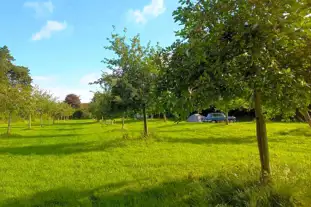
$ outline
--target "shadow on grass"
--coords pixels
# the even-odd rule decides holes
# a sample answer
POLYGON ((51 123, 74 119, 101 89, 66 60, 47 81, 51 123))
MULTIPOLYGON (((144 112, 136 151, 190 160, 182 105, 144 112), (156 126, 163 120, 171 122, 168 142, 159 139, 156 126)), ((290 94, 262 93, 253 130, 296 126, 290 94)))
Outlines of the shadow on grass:
POLYGON ((251 136, 243 137, 235 137, 229 136, 227 137, 218 137, 198 138, 157 138, 155 139, 159 142, 178 143, 197 144, 226 144, 224 145, 231 144, 248 144, 257 142, 256 137, 251 136))
POLYGON ((83 136, 84 134, 53 134, 31 135, 27 135, 13 134, 9 135, 5 133, 0 135, 0 138, 11 139, 25 139, 40 138, 44 139, 49 138, 63 138, 70 137, 83 136))
POLYGON ((99 124, 99 122, 95 121, 89 121, 85 122, 70 122, 56 123, 53 125, 58 126, 63 126, 61 125, 66 126, 71 126, 82 125, 86 125, 99 124))
MULTIPOLYGON (((173 122, 165 123, 163 121, 163 125, 156 127, 159 129, 165 128, 176 127, 180 126, 181 128, 183 125, 187 125, 192 124, 187 122, 181 122, 177 124, 178 123, 171 123, 173 122)), ((198 124, 196 123, 192 123, 193 124, 198 124)))
POLYGON ((80 127, 75 127, 77 128, 72 127, 70 128, 48 128, 43 130, 59 131, 72 131, 84 129, 86 128, 80 127))
MULTIPOLYGON (((291 197, 290 193, 278 192, 272 187, 262 187, 257 182, 252 180, 248 181, 239 181, 237 178, 231 179, 223 177, 213 178, 206 178, 191 178, 163 183, 139 190, 132 188, 133 182, 124 182, 106 185, 93 189, 82 191, 65 187, 38 193, 31 196, 13 199, 5 201, 2 206, 7 207, 15 206, 19 207, 24 206, 222 206, 226 207, 233 206, 243 206, 270 207, 282 206, 291 207, 297 205, 297 201, 291 197)), ((136 181, 136 186, 140 182, 136 181)))
POLYGON ((299 128, 291 130, 285 131, 287 130, 283 131, 277 132, 277 134, 285 136, 305 136, 310 137, 311 135, 311 128, 299 128))
POLYGON ((43 145, 37 145, 17 147, 0 147, 0 154, 26 155, 67 155, 79 153, 91 152, 95 152, 106 151, 110 149, 117 148, 125 147, 126 146, 126 142, 122 140, 111 140, 113 141, 102 143, 93 142, 81 143, 71 143, 65 144, 43 145))

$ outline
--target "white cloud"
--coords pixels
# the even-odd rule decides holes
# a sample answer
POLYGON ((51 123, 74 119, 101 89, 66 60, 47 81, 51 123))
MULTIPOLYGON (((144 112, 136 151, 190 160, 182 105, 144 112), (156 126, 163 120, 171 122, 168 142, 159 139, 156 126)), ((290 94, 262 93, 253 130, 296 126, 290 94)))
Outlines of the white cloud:
POLYGON ((32 36, 32 40, 35 41, 43 39, 49 39, 51 37, 52 33, 58 32, 66 29, 67 27, 67 23, 65 22, 51 21, 47 21, 46 25, 41 28, 41 30, 32 36))
POLYGON ((80 79, 80 83, 86 85, 90 85, 88 84, 98 80, 101 76, 99 75, 101 74, 95 73, 89 73, 91 74, 87 74, 80 79))
POLYGON ((152 0, 152 2, 148 5, 144 6, 143 10, 131 10, 129 11, 130 17, 134 19, 136 23, 141 24, 145 24, 148 20, 148 19, 152 17, 156 17, 165 12, 166 9, 164 4, 164 0, 152 0))
POLYGON ((38 2, 32 1, 34 2, 25 2, 24 5, 25 7, 34 9, 35 12, 37 17, 45 16, 49 14, 52 14, 54 10, 54 6, 52 2, 50 1, 42 2, 38 2))

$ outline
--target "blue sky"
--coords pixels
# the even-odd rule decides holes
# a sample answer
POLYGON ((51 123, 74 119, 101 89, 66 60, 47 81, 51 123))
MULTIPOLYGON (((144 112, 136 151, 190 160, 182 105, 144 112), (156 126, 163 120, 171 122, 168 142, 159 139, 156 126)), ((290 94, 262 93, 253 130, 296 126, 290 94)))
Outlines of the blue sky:
POLYGON ((160 42, 161 46, 166 46, 172 43, 175 39, 174 31, 179 27, 173 20, 172 13, 178 5, 178 0, 119 0, 115 1, 107 0, 37 0, 39 1, 8 0, 1 2, 0 23, 0 46, 7 45, 15 58, 17 64, 29 67, 35 84, 51 92, 62 100, 69 93, 75 93, 80 96, 83 102, 89 101, 92 96, 91 90, 96 90, 96 87, 88 85, 88 82, 96 80, 100 75, 102 70, 106 70, 104 65, 101 60, 112 55, 102 47, 108 44, 106 40, 112 31, 112 25, 116 26, 117 30, 121 32, 125 26, 130 37, 140 32, 143 43, 147 43, 149 40, 153 43, 160 42))

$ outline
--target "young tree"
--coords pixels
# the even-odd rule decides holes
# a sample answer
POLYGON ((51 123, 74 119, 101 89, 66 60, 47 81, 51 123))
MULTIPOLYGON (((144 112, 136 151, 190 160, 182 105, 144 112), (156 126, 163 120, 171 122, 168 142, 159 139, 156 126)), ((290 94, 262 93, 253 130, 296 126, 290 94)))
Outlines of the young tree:
POLYGON ((43 127, 43 115, 48 114, 49 112, 50 105, 52 97, 52 95, 48 92, 44 90, 38 89, 39 90, 34 90, 34 92, 33 97, 36 103, 36 112, 39 114, 40 118, 40 126, 43 127))
POLYGON ((117 57, 109 59, 107 58, 102 62, 106 63, 108 68, 112 70, 112 75, 103 74, 103 77, 97 82, 102 83, 107 83, 107 79, 112 80, 111 91, 112 96, 118 99, 118 105, 124 106, 123 112, 126 112, 130 108, 134 111, 141 110, 144 118, 144 135, 148 137, 147 114, 147 109, 152 99, 152 92, 157 72, 155 65, 153 63, 151 58, 155 51, 149 44, 146 46, 142 46, 139 35, 137 35, 128 41, 124 32, 123 36, 113 33, 110 39, 108 38, 110 45, 104 48, 112 51, 117 57))
POLYGON ((27 104, 27 100, 26 97, 30 96, 29 89, 28 89, 23 85, 19 84, 15 84, 14 86, 9 85, 3 90, 4 94, 3 94, 1 102, 2 103, 0 107, 1 111, 3 111, 6 116, 7 116, 8 120, 7 134, 10 135, 11 133, 11 127, 12 115, 18 113, 22 111, 23 105, 27 104))
MULTIPOLYGON (((219 1, 215 0, 197 1, 180 0, 181 6, 174 12, 175 20, 180 22, 183 26, 179 33, 182 38, 187 39, 190 51, 198 63, 209 63, 203 68, 204 72, 215 77, 213 83, 221 82, 223 88, 240 98, 246 98, 253 94, 256 117, 257 138, 261 164, 261 180, 266 184, 270 179, 270 165, 267 134, 263 106, 267 105, 280 108, 287 104, 291 106, 294 102, 290 94, 296 93, 300 94, 308 89, 310 72, 308 68, 310 64, 310 31, 307 25, 311 24, 308 16, 311 12, 310 2, 306 0, 296 1, 283 1, 279 0, 271 1, 266 0, 258 1, 219 1)), ((309 104, 303 96, 298 99, 303 109, 309 104)), ((225 97, 227 93, 220 94, 225 97)))
POLYGON ((101 120, 103 121, 107 119, 111 118, 111 97, 110 92, 105 91, 103 92, 95 92, 89 107, 90 113, 91 111, 93 118, 94 116, 97 120, 101 120))
POLYGON ((28 117, 28 129, 31 129, 32 127, 32 117, 35 115, 36 111, 36 107, 37 101, 35 96, 36 92, 40 89, 36 86, 31 88, 31 92, 30 90, 25 97, 25 102, 22 107, 22 114, 26 117, 28 117))

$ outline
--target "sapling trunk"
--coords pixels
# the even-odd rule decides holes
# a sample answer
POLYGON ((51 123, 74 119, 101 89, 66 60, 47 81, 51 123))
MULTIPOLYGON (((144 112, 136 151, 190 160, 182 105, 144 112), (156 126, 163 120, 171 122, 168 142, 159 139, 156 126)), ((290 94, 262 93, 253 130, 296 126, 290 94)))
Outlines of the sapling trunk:
POLYGON ((144 128, 144 137, 147 137, 148 136, 148 132, 147 119, 146 110, 146 106, 144 103, 143 108, 143 114, 144 128))
POLYGON ((308 110, 306 109, 304 113, 304 118, 305 116, 306 121, 309 125, 311 128, 311 120, 308 110))
POLYGON ((226 125, 229 125, 228 112, 227 110, 225 113, 226 118, 225 123, 226 121, 226 125))
POLYGON ((33 128, 32 127, 32 117, 30 113, 29 115, 28 128, 29 129, 33 128))
POLYGON ((255 90, 255 104, 256 124, 257 139, 261 165, 261 181, 265 184, 269 182, 270 178, 270 172, 271 174, 269 156, 268 141, 266 127, 265 119, 262 110, 261 92, 257 90, 255 90))
POLYGON ((123 112, 122 121, 122 129, 124 129, 124 118, 125 114, 123 112))
POLYGON ((40 126, 43 127, 43 121, 42 114, 40 114, 40 126))
POLYGON ((305 119, 305 117, 301 111, 297 109, 296 112, 296 119, 297 117, 298 121, 303 122, 307 121, 305 119))
POLYGON ((8 123, 7 134, 10 135, 11 133, 11 122, 12 116, 11 112, 9 112, 8 123))

